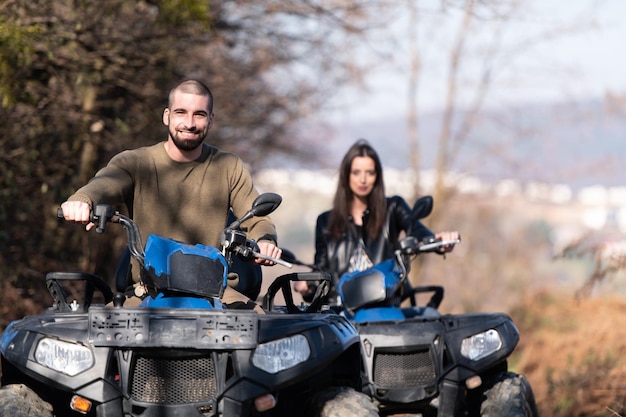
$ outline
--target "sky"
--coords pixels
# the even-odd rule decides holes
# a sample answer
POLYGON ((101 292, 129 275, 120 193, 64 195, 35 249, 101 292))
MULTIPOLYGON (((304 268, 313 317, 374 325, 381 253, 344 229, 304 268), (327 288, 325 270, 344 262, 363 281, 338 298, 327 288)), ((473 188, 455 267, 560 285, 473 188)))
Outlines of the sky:
MULTIPOLYGON (((614 114, 609 122, 597 113, 584 116, 589 123, 582 125, 569 107, 564 114, 542 113, 557 103, 587 103, 612 94, 626 99, 626 1, 622 0, 522 0, 525 9, 500 28, 484 23, 465 41, 475 53, 466 55, 458 89, 460 106, 471 102, 483 60, 473 58, 481 55, 496 38, 499 52, 490 61, 492 82, 482 108, 488 110, 503 110, 509 123, 524 122, 520 111, 509 111, 518 106, 558 125, 532 138, 513 131, 472 131, 475 138, 465 143, 452 169, 492 178, 507 176, 556 183, 571 183, 579 187, 598 183, 609 185, 626 184, 626 172, 621 169, 626 156, 626 123, 614 114), (502 150, 491 153, 477 145, 476 138, 488 137, 482 145, 504 144, 506 156, 502 157, 502 150)), ((324 119, 331 129, 320 166, 331 169, 336 167, 349 146, 358 138, 368 139, 380 154, 384 166, 404 169, 409 166, 407 121, 409 48, 406 40, 407 20, 388 26, 396 31, 398 42, 386 58, 375 60, 366 78, 368 91, 343 88, 336 97, 335 107, 326 108, 324 119)), ((438 119, 445 102, 447 67, 446 53, 457 31, 458 21, 440 19, 441 12, 427 9, 433 4, 441 4, 441 0, 414 0, 423 5, 418 35, 422 64, 417 100, 422 170, 434 167, 436 148, 432 145, 440 130, 438 119)), ((594 112, 606 111, 596 103, 594 112)), ((378 50, 392 44, 380 42, 378 50)))
MULTIPOLYGON (((526 0, 523 11, 517 19, 500 28, 500 55, 494 62, 494 82, 485 105, 496 106, 529 102, 545 102, 603 97, 605 93, 626 94, 626 55, 623 51, 626 43, 626 0, 526 0), (547 31, 553 34, 552 40, 543 39, 521 51, 520 45, 527 45, 536 36, 547 31)), ((336 98, 337 107, 329 115, 331 123, 340 124, 386 119, 407 113, 407 97, 409 49, 405 34, 409 31, 407 21, 400 21, 388 27, 395 29, 399 41, 389 59, 378 60, 366 77, 368 92, 345 88, 336 98)), ((427 111, 443 107, 445 94, 446 62, 442 53, 456 32, 453 19, 439 20, 429 12, 428 4, 441 4, 434 0, 422 0, 419 4, 424 5, 417 37, 422 55, 422 68, 417 101, 420 110, 427 111)), ((471 86, 478 76, 478 62, 472 62, 464 74, 464 91, 471 92, 471 86)), ((485 25, 478 35, 483 40, 493 39, 496 28, 485 25)), ((475 48, 480 49, 481 41, 466 41, 475 43, 475 48)))

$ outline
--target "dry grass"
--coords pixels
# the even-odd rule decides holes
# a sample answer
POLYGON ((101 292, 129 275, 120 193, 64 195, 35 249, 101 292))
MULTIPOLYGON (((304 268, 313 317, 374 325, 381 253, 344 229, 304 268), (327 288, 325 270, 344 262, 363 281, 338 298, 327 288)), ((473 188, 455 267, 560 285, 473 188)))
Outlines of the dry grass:
POLYGON ((586 299, 576 299, 569 296, 560 297, 547 293, 540 293, 530 297, 511 313, 520 330, 521 341, 511 362, 517 372, 525 374, 533 387, 541 415, 558 417, 609 416, 626 416, 626 299, 608 296, 586 299))

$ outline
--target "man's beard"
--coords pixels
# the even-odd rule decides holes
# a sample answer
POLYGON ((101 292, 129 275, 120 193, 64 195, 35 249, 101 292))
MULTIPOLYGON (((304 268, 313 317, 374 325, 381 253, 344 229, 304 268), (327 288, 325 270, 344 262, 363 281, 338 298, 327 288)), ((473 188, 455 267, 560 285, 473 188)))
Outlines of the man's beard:
POLYGON ((206 135, 198 137, 197 139, 181 139, 177 137, 176 131, 174 132, 170 132, 170 136, 174 144, 179 150, 184 151, 191 151, 197 149, 202 143, 205 139, 206 135))

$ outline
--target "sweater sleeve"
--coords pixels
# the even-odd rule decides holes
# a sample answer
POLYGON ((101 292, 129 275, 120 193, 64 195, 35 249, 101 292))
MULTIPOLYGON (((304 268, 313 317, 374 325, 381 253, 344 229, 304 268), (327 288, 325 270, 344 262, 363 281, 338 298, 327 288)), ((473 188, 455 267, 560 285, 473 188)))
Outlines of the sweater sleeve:
POLYGON ((132 168, 134 157, 130 151, 126 151, 113 157, 109 163, 104 168, 100 169, 88 183, 76 191, 73 195, 68 198, 68 201, 82 201, 92 205, 101 203, 110 204, 126 204, 130 207, 133 204, 131 200, 133 183, 132 168))

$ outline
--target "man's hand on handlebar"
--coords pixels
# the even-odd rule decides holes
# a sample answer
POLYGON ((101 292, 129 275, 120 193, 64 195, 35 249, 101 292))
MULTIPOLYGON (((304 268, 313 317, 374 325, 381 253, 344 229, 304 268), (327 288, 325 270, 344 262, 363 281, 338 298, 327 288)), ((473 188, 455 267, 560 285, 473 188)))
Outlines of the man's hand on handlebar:
POLYGON ((63 212, 63 216, 65 219, 67 221, 79 223, 86 225, 86 230, 89 231, 96 225, 90 221, 91 215, 91 206, 85 202, 77 201, 66 201, 60 205, 63 212))
MULTIPOLYGON (((263 255, 276 259, 280 259, 282 254, 282 250, 271 242, 266 240, 262 240, 256 243, 259 248, 259 252, 263 255)), ((255 263, 262 265, 271 266, 277 264, 274 261, 260 258, 256 258, 255 263)))

